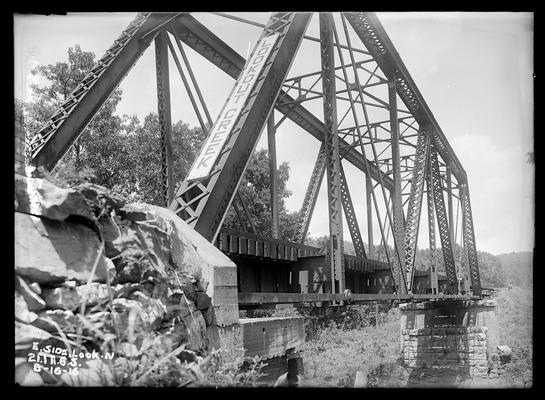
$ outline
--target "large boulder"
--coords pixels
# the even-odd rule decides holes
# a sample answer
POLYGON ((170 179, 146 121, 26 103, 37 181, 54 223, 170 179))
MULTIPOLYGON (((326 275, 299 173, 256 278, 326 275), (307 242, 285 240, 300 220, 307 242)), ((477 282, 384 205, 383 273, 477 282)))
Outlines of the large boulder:
POLYGON ((167 280, 169 267, 168 263, 171 257, 169 239, 167 233, 147 224, 143 223, 134 223, 122 230, 118 238, 113 241, 111 245, 116 251, 119 256, 116 260, 116 267, 117 273, 116 282, 121 283, 139 283, 151 276, 167 280))
POLYGON ((70 279, 86 282, 90 277, 92 281, 105 282, 109 265, 103 253, 101 244, 95 232, 82 224, 55 221, 19 213, 15 213, 15 272, 34 282, 49 284, 70 279), (96 262, 96 270, 92 271, 96 262))
POLYGON ((171 263, 177 275, 182 273, 196 278, 196 286, 210 297, 215 311, 215 323, 219 325, 228 325, 238 323, 237 270, 235 264, 223 253, 169 209, 142 203, 133 203, 125 206, 124 210, 130 210, 131 215, 137 215, 140 220, 135 222, 142 231, 144 226, 156 228, 168 235, 169 252, 165 251, 164 244, 160 247, 163 254, 170 256, 171 263), (140 219, 145 215, 146 220, 140 219))
POLYGON ((47 179, 41 178, 31 178, 20 175, 15 175, 15 198, 17 206, 16 211, 22 213, 45 217, 51 219, 63 221, 70 216, 79 216, 91 220, 95 217, 88 203, 83 195, 74 189, 63 188, 56 185, 47 179))
POLYGON ((113 192, 102 186, 90 183, 83 183, 74 188, 75 190, 82 194, 92 206, 93 208, 97 206, 117 211, 126 205, 126 199, 122 196, 113 192))

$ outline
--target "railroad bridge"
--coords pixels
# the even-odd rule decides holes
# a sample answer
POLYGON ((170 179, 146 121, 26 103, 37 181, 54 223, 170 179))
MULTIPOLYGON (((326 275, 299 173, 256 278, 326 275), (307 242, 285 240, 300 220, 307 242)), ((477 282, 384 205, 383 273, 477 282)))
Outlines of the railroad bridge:
MULTIPOLYGON (((375 13, 363 12, 314 13, 296 12, 273 12, 265 25, 227 13, 214 13, 231 23, 255 25, 261 31, 246 59, 191 13, 139 13, 46 124, 32 137, 31 150, 33 164, 52 169, 84 131, 85 127, 153 41, 155 50, 158 112, 160 127, 161 178, 164 204, 236 263, 237 275, 214 272, 216 292, 224 294, 213 297, 218 314, 224 313, 221 341, 230 335, 229 327, 242 326, 244 344, 250 344, 253 332, 271 330, 271 340, 282 352, 293 348, 299 341, 301 325, 276 319, 249 321, 238 317, 238 309, 273 306, 277 304, 338 305, 356 302, 392 300, 410 304, 401 308, 415 318, 404 318, 404 329, 433 329, 439 325, 413 315, 416 311, 437 310, 440 304, 456 304, 460 311, 482 296, 467 174, 375 13), (276 132, 287 121, 296 129, 314 137, 320 144, 301 208, 296 241, 283 240, 279 227, 276 132), (174 182, 172 163, 171 91, 169 55, 173 62, 207 139, 183 182, 174 182), (252 154, 263 132, 267 139, 270 168, 271 237, 259 236, 238 189, 252 154), (235 84, 217 117, 211 115, 186 52, 198 54, 220 69, 235 84), (323 179, 327 182, 329 237, 325 250, 304 244, 323 179), (415 261, 419 231, 427 230, 429 257, 427 271, 416 271, 415 261), (244 229, 234 230, 222 226, 229 209, 233 207, 244 229), (318 62, 313 67, 310 61, 289 75, 299 53, 303 59, 312 52, 318 62), (440 244, 445 271, 439 275, 433 258, 440 244), (345 226, 354 245, 355 256, 344 252, 345 226), (366 187, 363 198, 351 197, 350 187, 366 187), (355 209, 365 209, 365 226, 358 221, 355 209), (427 228, 419 225, 424 202, 427 215, 427 228), (298 340, 279 339, 281 330, 287 330, 298 340), (409 306, 415 302, 424 302, 420 308, 409 306), (381 237, 372 237, 377 226, 381 237), (360 228, 366 228, 366 244, 360 228)), ((274 355, 269 348, 255 350, 257 354, 274 355)), ((456 326, 469 324, 463 316, 456 326)))

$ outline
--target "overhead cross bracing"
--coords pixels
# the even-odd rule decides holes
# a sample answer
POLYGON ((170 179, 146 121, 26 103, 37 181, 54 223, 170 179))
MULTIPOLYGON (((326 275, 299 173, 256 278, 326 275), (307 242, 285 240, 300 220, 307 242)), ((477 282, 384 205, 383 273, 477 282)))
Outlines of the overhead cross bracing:
MULTIPOLYGON (((246 234, 236 235, 237 248, 247 248, 249 237, 256 229, 238 188, 262 133, 266 131, 270 158, 272 237, 260 239, 261 249, 255 248, 253 253, 231 253, 243 265, 245 257, 260 257, 265 248, 297 248, 297 244, 281 244, 276 187, 276 132, 289 124, 316 139, 319 145, 301 210, 298 231, 298 245, 305 243, 321 186, 327 188, 330 237, 325 253, 282 259, 288 263, 290 291, 298 290, 292 283, 308 257, 307 273, 322 265, 327 273, 319 290, 341 295, 347 287, 364 293, 369 287, 367 273, 378 273, 380 265, 388 265, 390 277, 386 290, 399 295, 412 295, 419 232, 427 228, 431 237, 439 236, 446 273, 443 294, 459 295, 458 281, 469 275, 472 295, 481 294, 471 207, 466 173, 376 15, 364 12, 312 13, 278 12, 271 14, 266 24, 252 23, 260 30, 245 58, 195 16, 188 13, 140 13, 44 126, 35 134, 31 147, 34 163, 51 169, 70 148, 110 94, 153 41, 156 55, 157 103, 161 132, 158 148, 162 155, 161 176, 164 203, 202 235, 219 246, 223 222, 232 206, 246 234), (187 177, 181 182, 173 182, 172 170, 170 89, 186 91, 200 125, 208 136, 187 177), (199 72, 191 67, 189 52, 211 62, 235 85, 217 115, 206 105, 207 96, 199 86, 199 72), (357 271, 361 275, 345 274, 347 266, 356 265, 352 259, 345 260, 343 233, 345 225, 359 259, 376 266, 370 271, 357 271), (453 250, 459 236, 468 261, 467 270, 457 263, 453 250), (428 227, 419 226, 424 204, 433 217, 428 227), (365 187, 365 197, 352 198, 357 187, 365 187), (180 74, 183 85, 170 85, 170 78, 180 74)), ((232 14, 217 13, 218 17, 235 24, 248 24, 253 22, 232 14)))

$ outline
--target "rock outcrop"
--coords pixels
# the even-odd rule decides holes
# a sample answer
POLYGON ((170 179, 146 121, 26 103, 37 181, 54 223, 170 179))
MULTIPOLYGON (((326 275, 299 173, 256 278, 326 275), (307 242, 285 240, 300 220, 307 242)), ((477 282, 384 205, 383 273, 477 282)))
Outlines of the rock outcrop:
POLYGON ((67 384, 92 385, 113 384, 112 365, 117 373, 156 346, 167 346, 169 351, 177 350, 178 358, 186 360, 205 354, 217 339, 216 326, 239 321, 235 315, 236 303, 227 306, 227 311, 214 306, 214 288, 234 290, 236 297, 236 268, 230 260, 169 210, 143 203, 129 204, 121 197, 98 185, 84 184, 74 188, 64 188, 45 176, 27 177, 16 175, 15 196, 15 301, 16 377, 21 384, 36 385, 63 382, 67 384), (72 350, 81 344, 78 352, 107 351, 116 353, 113 360, 86 360, 78 370, 79 380, 65 372, 57 374, 36 367, 35 357, 29 356, 47 348, 48 343, 51 348, 60 347, 72 350), (211 284, 214 279, 228 275, 226 286, 211 284), (103 369, 111 372, 107 373, 96 372, 103 369))

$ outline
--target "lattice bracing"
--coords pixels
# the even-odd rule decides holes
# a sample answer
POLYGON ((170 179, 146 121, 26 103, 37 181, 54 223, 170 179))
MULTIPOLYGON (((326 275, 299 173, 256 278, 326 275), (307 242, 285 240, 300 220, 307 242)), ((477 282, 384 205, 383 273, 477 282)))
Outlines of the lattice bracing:
POLYGON ((407 290, 411 292, 414 272, 414 264, 416 253, 416 248, 420 219, 422 198, 426 168, 428 154, 429 152, 429 133, 426 129, 422 128, 419 133, 415 158, 415 163, 412 176, 411 188, 407 212, 407 217, 405 229, 404 249, 405 251, 405 272, 407 275, 407 290))
POLYGON ((316 202, 319 190, 324 176, 326 165, 326 160, 325 145, 323 142, 319 150, 310 179, 300 211, 300 218, 297 233, 297 241, 300 243, 304 243, 316 202))
POLYGON ((480 275, 478 267, 478 262, 474 231, 469 192, 467 183, 462 183, 461 185, 462 204, 463 214, 463 232, 464 246, 467 250, 469 269, 473 294, 476 295, 481 295, 481 288, 480 275))
POLYGON ((439 231, 447 279, 447 290, 448 294, 458 294, 458 285, 455 265, 449 226, 445 204, 437 154, 434 146, 431 146, 430 159, 431 175, 433 187, 434 203, 439 231))
POLYGON ((363 242, 360 231, 348 185, 344 171, 341 162, 340 167, 341 172, 340 177, 342 202, 344 213, 356 254, 358 257, 367 258, 363 242))

